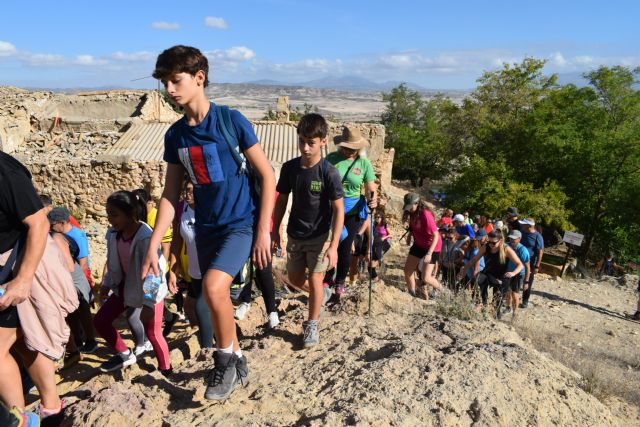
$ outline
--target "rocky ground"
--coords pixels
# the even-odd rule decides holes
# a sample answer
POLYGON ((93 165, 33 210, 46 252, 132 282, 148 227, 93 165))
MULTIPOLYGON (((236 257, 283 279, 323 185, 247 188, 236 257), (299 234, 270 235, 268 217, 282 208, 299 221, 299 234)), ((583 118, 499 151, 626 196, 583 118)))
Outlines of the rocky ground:
POLYGON ((366 285, 351 286, 343 302, 331 308, 322 321, 321 345, 311 350, 302 350, 300 333, 305 311, 305 297, 294 294, 280 302, 281 323, 277 331, 267 332, 260 298, 246 319, 238 324, 242 346, 247 355, 251 371, 250 384, 237 390, 226 403, 212 403, 204 399, 203 377, 211 365, 211 352, 199 351, 193 331, 181 322, 170 337, 175 375, 168 380, 155 370, 156 360, 151 354, 137 365, 115 374, 100 374, 96 366, 110 354, 104 347, 64 374, 59 387, 71 403, 63 425, 142 425, 146 426, 231 425, 640 425, 638 407, 610 393, 598 393, 599 381, 580 373, 579 366, 568 367, 559 362, 557 353, 575 354, 576 361, 590 359, 599 366, 619 371, 636 386, 640 367, 632 356, 640 347, 639 324, 622 319, 622 312, 633 305, 633 291, 604 282, 594 285, 584 282, 540 280, 530 308, 514 323, 493 320, 489 315, 478 315, 469 320, 460 320, 450 308, 459 302, 444 297, 436 305, 412 298, 402 290, 401 266, 407 249, 396 244, 389 255, 385 281, 374 288, 372 313, 368 317, 366 285), (553 343, 556 351, 540 345, 546 341, 553 343))

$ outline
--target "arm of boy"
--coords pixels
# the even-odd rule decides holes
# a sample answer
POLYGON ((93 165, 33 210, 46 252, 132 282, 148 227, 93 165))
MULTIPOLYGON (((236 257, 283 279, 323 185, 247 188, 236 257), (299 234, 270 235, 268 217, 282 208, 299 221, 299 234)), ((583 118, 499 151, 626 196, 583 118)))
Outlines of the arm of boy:
POLYGON ((337 249, 340 242, 340 237, 344 224, 344 198, 340 198, 335 200, 331 201, 332 209, 332 236, 330 244, 327 249, 324 261, 328 261, 328 270, 330 270, 336 266, 337 262, 337 249))
POLYGON ((158 270, 158 253, 157 249, 160 248, 162 239, 172 222, 175 212, 182 186, 182 182, 184 178, 184 168, 181 164, 168 163, 164 189, 158 207, 158 211, 155 225, 147 253, 141 267, 141 279, 144 279, 148 274, 152 274, 157 277, 165 273, 158 270))
POLYGON ((289 193, 279 193, 275 203, 273 221, 273 228, 271 232, 272 251, 275 251, 279 248, 281 248, 282 230, 281 224, 288 202, 289 193))
POLYGON ((516 264, 516 268, 512 271, 511 272, 507 272, 504 276, 506 278, 511 278, 517 275, 524 268, 523 264, 515 252, 511 247, 507 246, 505 248, 507 257, 515 264, 516 264))
POLYGON ((178 225, 174 219, 173 229, 177 231, 173 235, 170 248, 169 259, 170 266, 167 285, 171 294, 176 294, 178 290, 177 283, 177 277, 181 270, 180 256, 183 244, 183 240, 179 230, 179 223, 178 225))
POLYGON ((245 156, 253 168, 257 173, 261 181, 261 188, 259 216, 253 248, 252 255, 252 259, 259 269, 265 268, 271 260, 270 224, 274 206, 275 190, 275 175, 270 163, 259 144, 255 144, 243 151, 245 156))

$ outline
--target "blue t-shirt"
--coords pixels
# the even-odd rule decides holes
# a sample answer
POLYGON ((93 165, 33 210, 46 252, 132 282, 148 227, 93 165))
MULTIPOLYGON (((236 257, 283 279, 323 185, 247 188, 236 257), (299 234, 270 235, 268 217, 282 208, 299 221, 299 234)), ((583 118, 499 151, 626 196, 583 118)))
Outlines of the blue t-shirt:
MULTIPOLYGON (((524 277, 526 272, 525 264, 530 261, 530 256, 528 250, 520 242, 514 250, 516 254, 522 263, 523 267, 519 274, 520 276, 524 277)), ((509 272, 515 270, 516 266, 514 262, 509 258, 507 268, 509 272)))
MULTIPOLYGON (((231 231, 252 226, 257 209, 256 204, 252 197, 248 176, 238 173, 239 168, 228 145, 218 127, 215 104, 211 103, 209 111, 201 123, 190 127, 185 116, 171 126, 165 135, 165 145, 164 160, 169 163, 182 165, 194 184, 196 236, 224 235, 231 231)), ((244 151, 256 144, 258 140, 250 123, 241 113, 235 110, 230 110, 231 119, 236 132, 240 149, 244 151)))
MULTIPOLYGON (((478 254, 479 250, 478 248, 474 248, 470 250, 465 254, 464 263, 465 265, 478 254)), ((482 271, 485 267, 484 257, 479 258, 479 265, 478 272, 482 271)), ((473 278, 473 273, 474 269, 470 268, 467 272, 466 276, 469 280, 473 278)))
POLYGON ((85 232, 78 228, 74 226, 72 226, 70 231, 64 234, 74 240, 78 247, 78 252, 77 259, 85 258, 86 256, 88 265, 90 268, 89 257, 89 248, 88 239, 85 232))
POLYGON ((537 263, 538 252, 540 249, 544 249, 544 241, 542 235, 538 232, 531 233, 523 232, 522 234, 522 238, 520 243, 526 248, 529 254, 532 267, 537 263))
POLYGON ((468 236, 472 238, 475 238, 475 233, 472 226, 468 224, 466 224, 462 226, 456 226, 456 231, 457 229, 458 234, 468 236))

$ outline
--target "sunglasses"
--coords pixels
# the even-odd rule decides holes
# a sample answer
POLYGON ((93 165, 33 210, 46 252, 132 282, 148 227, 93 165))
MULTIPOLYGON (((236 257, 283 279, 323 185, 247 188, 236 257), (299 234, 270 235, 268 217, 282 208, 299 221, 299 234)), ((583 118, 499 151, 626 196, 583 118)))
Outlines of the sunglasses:
POLYGON ((498 244, 500 242, 498 241, 488 241, 487 244, 491 246, 494 246, 498 244))

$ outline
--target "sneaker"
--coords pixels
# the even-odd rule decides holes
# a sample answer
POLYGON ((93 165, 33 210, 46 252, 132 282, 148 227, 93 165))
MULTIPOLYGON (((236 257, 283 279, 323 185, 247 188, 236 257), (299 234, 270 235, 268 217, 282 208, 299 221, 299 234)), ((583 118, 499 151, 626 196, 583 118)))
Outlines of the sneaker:
POLYGON ((241 384, 246 387, 248 384, 249 378, 248 380, 249 371, 246 357, 244 355, 238 358, 236 365, 236 368, 241 384))
POLYGON ((104 362, 100 365, 100 370, 103 372, 110 372, 135 364, 137 360, 136 356, 130 349, 128 355, 125 355, 121 353, 116 354, 108 360, 104 362))
POLYGON ((214 366, 208 374, 206 380, 207 387, 205 393, 205 398, 211 400, 224 400, 228 398, 234 390, 240 380, 237 367, 238 357, 233 353, 224 353, 218 350, 214 354, 214 366))
POLYGON ((164 370, 160 369, 159 370, 162 375, 166 378, 168 379, 171 378, 171 377, 173 373, 173 370, 170 366, 169 368, 164 370))
POLYGON ((182 312, 178 312, 177 315, 179 320, 181 321, 185 321, 186 319, 186 317, 184 313, 182 312))
POLYGON ((310 320, 303 323, 303 344, 305 348, 309 348, 319 344, 319 334, 318 321, 310 320))
POLYGON ((414 290, 408 290, 408 292, 412 297, 416 298, 417 296, 416 291, 414 290))
POLYGON ((82 359, 81 355, 79 351, 75 351, 77 352, 70 353, 65 357, 64 362, 62 369, 67 369, 75 365, 81 361, 82 359))
POLYGON ((149 340, 145 340, 144 344, 141 346, 136 346, 133 351, 136 357, 140 356, 146 352, 149 351, 153 350, 153 346, 149 340))
POLYGON ((60 399, 60 408, 55 410, 49 409, 44 408, 41 403, 37 406, 35 413, 40 417, 40 422, 44 425, 43 421, 47 420, 46 425, 59 425, 62 421, 64 417, 64 414, 67 403, 64 399, 60 399))
POLYGON ((511 307, 507 307, 507 309, 506 307, 503 314, 510 314, 512 313, 512 309, 511 307))
POLYGON ((10 426, 13 427, 36 427, 40 425, 40 418, 38 414, 34 412, 26 411, 22 411, 15 407, 9 411, 14 419, 10 426))
POLYGON ((249 311, 251 306, 250 303, 242 302, 236 309, 234 315, 234 317, 238 320, 243 320, 246 316, 249 311))
POLYGON ((176 321, 177 321, 178 317, 175 313, 171 313, 171 317, 170 319, 165 321, 162 333, 165 338, 168 336, 171 331, 172 328, 176 321))
POLYGON ((335 293, 339 296, 343 295, 345 292, 345 286, 343 283, 339 283, 335 285, 335 293))
POLYGON ((527 309, 528 307, 528 303, 521 303, 520 306, 521 309, 527 309))
POLYGON ((86 342, 81 346, 79 348, 80 353, 89 354, 94 353, 97 349, 98 348, 98 344, 96 340, 91 340, 86 342))
POLYGON ((273 329, 277 327, 280 323, 278 313, 276 312, 270 312, 268 316, 268 327, 269 329, 273 329))
POLYGON ((631 316, 631 319, 635 320, 640 321, 640 311, 636 311, 634 315, 631 316))

